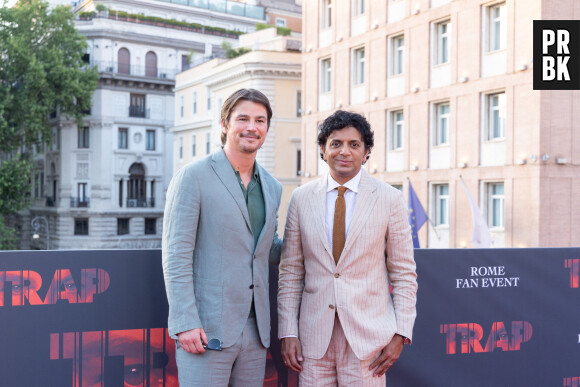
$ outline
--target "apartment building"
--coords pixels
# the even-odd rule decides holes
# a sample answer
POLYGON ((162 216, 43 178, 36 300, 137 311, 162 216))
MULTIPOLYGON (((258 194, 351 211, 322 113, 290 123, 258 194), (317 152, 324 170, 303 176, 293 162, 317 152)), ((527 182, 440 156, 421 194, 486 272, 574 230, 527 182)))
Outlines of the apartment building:
POLYGON ((469 203, 461 183, 462 178, 484 215, 493 238, 493 247, 538 247, 577 246, 580 242, 580 137, 580 127, 574 123, 580 108, 580 91, 533 91, 533 19, 580 19, 580 9, 573 0, 555 3, 544 0, 475 1, 471 0, 392 0, 380 1, 350 0, 319 0, 303 3, 303 84, 302 151, 303 183, 327 172, 315 143, 318 124, 337 109, 356 111, 368 118, 375 133, 375 146, 365 169, 374 176, 402 190, 407 197, 410 182, 431 219, 419 232, 420 246, 436 248, 471 247, 472 218, 469 203))

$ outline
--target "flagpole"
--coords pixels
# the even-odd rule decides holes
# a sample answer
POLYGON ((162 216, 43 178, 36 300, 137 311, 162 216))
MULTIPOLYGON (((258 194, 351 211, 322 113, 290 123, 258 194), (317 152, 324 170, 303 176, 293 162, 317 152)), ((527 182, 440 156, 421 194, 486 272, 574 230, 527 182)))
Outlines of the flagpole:
MULTIPOLYGON (((438 233, 435 225, 431 219, 427 215, 427 219, 432 227, 435 233, 438 240, 440 240, 440 237, 438 233)), ((410 180, 408 176, 407 179, 410 184, 410 180)))

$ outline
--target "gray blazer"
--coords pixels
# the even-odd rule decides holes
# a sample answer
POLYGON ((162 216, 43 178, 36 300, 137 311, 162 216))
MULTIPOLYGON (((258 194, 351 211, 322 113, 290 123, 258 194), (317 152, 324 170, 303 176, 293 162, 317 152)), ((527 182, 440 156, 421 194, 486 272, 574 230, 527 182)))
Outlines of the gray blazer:
POLYGON ((178 333, 197 328, 204 328, 208 339, 219 338, 225 348, 233 345, 241 334, 249 315, 253 296, 259 333, 263 345, 268 348, 270 341, 270 327, 268 262, 279 263, 281 242, 277 234, 277 219, 282 190, 282 185, 264 169, 256 163, 260 176, 266 211, 265 223, 254 251, 254 238, 244 197, 234 171, 222 149, 196 162, 186 165, 175 174, 168 188, 164 218, 162 248, 162 262, 169 307, 168 329, 171 337, 176 338, 178 333))

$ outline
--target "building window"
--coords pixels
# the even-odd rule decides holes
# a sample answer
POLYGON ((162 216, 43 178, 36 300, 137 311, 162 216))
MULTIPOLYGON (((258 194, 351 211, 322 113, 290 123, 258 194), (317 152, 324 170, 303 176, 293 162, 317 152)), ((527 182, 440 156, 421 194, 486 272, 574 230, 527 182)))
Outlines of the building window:
POLYGON ((87 188, 88 184, 86 183, 78 183, 77 188, 78 199, 78 203, 76 207, 88 207, 88 203, 89 199, 87 193, 88 193, 87 188))
POLYGON ((211 91, 208 87, 206 90, 207 90, 207 109, 208 111, 211 110, 211 91))
POLYGON ((184 96, 180 96, 180 117, 183 118, 184 116, 184 96))
POLYGON ((89 127, 83 127, 78 129, 78 148, 81 149, 88 149, 90 144, 89 139, 89 127))
POLYGON ((118 218, 117 221, 117 235, 124 235, 129 234, 129 218, 118 218))
POLYGON ((403 73, 404 65, 404 37, 403 35, 392 38, 392 56, 393 60, 392 65, 392 75, 399 75, 403 73))
POLYGON ((300 90, 299 89, 296 93, 296 115, 297 117, 301 117, 302 115, 302 94, 300 90))
POLYGON ((181 71, 185 71, 189 69, 190 65, 190 60, 188 55, 182 55, 181 58, 181 71))
POLYGON ((353 0, 353 11, 352 13, 353 17, 356 17, 361 15, 365 13, 365 0, 353 0))
POLYGON ((44 197, 44 172, 40 171, 36 173, 35 180, 35 197, 40 198, 44 197))
POLYGON ((197 114, 197 92, 194 92, 193 95, 193 114, 197 114))
POLYGON ((504 218, 504 183, 487 183, 486 186, 488 202, 487 201, 488 219, 488 226, 496 228, 501 228, 505 227, 504 218))
POLYGON ((74 221, 74 235, 88 235, 89 233, 89 228, 88 219, 86 218, 75 218, 74 221))
POLYGON ((364 84, 365 80, 364 66, 365 64, 365 52, 364 47, 352 50, 352 70, 353 68, 352 77, 352 85, 359 85, 364 84))
POLYGON ((286 27, 286 19, 282 18, 280 18, 276 17, 275 22, 275 26, 278 27, 286 27))
POLYGON ((147 129, 146 132, 146 150, 153 151, 157 148, 156 147, 155 130, 151 129, 147 129))
POLYGON ((183 137, 180 137, 179 140, 179 159, 182 160, 183 158, 183 137))
POLYGON ((119 128, 118 131, 118 149, 128 149, 128 128, 119 128))
POLYGON ((449 114, 450 106, 448 102, 444 102, 435 105, 435 114, 436 118, 435 122, 434 145, 439 145, 448 144, 449 140, 449 114))
POLYGON ((196 157, 197 140, 197 136, 195 135, 193 135, 192 138, 192 156, 195 157, 196 157))
POLYGON ((127 200, 127 207, 147 207, 149 206, 146 199, 146 192, 145 169, 143 163, 133 163, 129 169, 129 179, 127 182, 127 189, 128 193, 127 200))
POLYGON ((146 118, 146 106, 145 101, 146 103, 145 97, 147 96, 140 94, 131 94, 130 97, 129 116, 131 117, 146 118))
POLYGON ((392 184, 392 187, 400 191, 401 192, 403 192, 403 185, 399 184, 392 184))
POLYGON ((501 139, 505 137, 505 114, 506 102, 505 93, 499 93, 486 95, 487 115, 487 140, 501 139))
POLYGON ((130 57, 130 53, 128 49, 124 48, 120 48, 118 52, 118 73, 123 74, 130 74, 131 72, 130 57))
POLYGON ((330 58, 320 60, 320 93, 331 93, 331 62, 330 58))
POLYGON ((211 137, 210 133, 206 133, 206 155, 210 154, 211 138, 211 137))
POLYGON ((436 64, 443 64, 449 62, 449 33, 450 21, 445 21, 436 24, 435 28, 436 36, 436 49, 437 55, 436 60, 436 64))
POLYGON ((301 149, 296 149, 296 176, 300 176, 302 175, 301 164, 301 149))
POLYGON ((119 207, 123 207, 123 179, 120 179, 119 184, 119 207))
POLYGON ((154 52, 150 51, 146 54, 145 62, 146 64, 145 70, 147 78, 148 77, 156 77, 158 76, 157 71, 157 56, 154 52))
POLYGON ((493 5, 488 7, 488 51, 494 51, 506 48, 507 33, 506 28, 506 7, 504 3, 493 5))
POLYGON ((403 110, 398 110, 400 111, 395 111, 391 112, 391 132, 390 141, 391 139, 390 148, 392 150, 397 150, 403 148, 403 135, 404 117, 403 110))
POLYGON ((437 226, 449 224, 448 218, 449 218, 449 184, 439 184, 434 186, 435 194, 435 207, 436 215, 435 213, 436 223, 437 226))
POLYGON ((145 227, 144 234, 147 235, 156 235, 156 218, 145 218, 145 227))
POLYGON ((332 0, 322 0, 321 5, 322 3, 321 18, 321 28, 323 29, 330 28, 332 25, 332 0))

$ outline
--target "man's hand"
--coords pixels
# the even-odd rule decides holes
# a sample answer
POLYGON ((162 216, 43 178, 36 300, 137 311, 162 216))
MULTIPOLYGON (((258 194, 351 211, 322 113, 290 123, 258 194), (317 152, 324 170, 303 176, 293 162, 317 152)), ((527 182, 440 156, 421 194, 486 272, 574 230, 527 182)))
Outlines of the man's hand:
POLYGON ((398 359, 403 348, 403 338, 399 334, 395 334, 392 340, 383 348, 379 357, 373 361, 373 363, 369 366, 369 370, 375 369, 373 376, 381 377, 395 362, 398 359))
POLYGON ((287 337, 282 339, 281 353, 284 364, 289 368, 297 372, 302 372, 302 367, 300 363, 303 361, 302 353, 301 344, 298 338, 294 337, 287 337))
POLYGON ((202 345, 206 344, 206 346, 208 341, 203 328, 197 328, 191 330, 185 331, 177 334, 179 342, 182 348, 187 352, 196 354, 206 352, 202 345))

